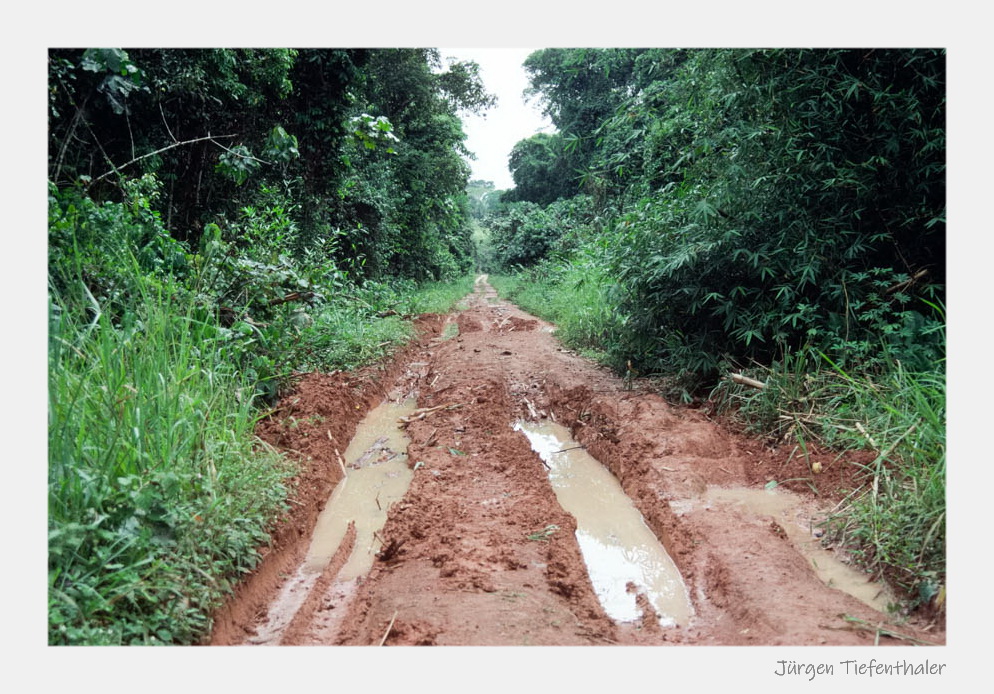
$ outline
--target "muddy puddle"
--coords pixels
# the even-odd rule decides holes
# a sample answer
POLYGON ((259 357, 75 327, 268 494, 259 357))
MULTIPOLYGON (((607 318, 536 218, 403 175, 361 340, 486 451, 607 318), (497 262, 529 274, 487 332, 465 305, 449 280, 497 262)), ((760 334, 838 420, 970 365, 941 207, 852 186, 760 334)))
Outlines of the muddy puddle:
POLYGON ((593 587, 608 616, 621 623, 638 621, 643 615, 637 603, 637 594, 643 594, 655 610, 661 626, 686 625, 693 612, 687 590, 678 569, 613 475, 574 440, 566 428, 549 422, 518 422, 514 427, 526 436, 549 470, 549 477, 561 507, 575 518, 577 525, 576 535, 593 587))
POLYGON ((851 595, 870 607, 886 613, 890 604, 896 603, 896 598, 882 584, 870 581, 868 576, 840 560, 837 555, 822 545, 816 529, 817 519, 806 515, 800 508, 800 500, 791 493, 774 489, 736 488, 709 487, 700 501, 670 502, 673 509, 679 514, 685 513, 703 502, 704 507, 726 506, 734 508, 744 515, 760 522, 770 518, 809 562, 813 570, 826 585, 851 595))
POLYGON ((412 473, 407 464, 407 436, 398 423, 399 418, 410 414, 416 408, 416 401, 411 399, 403 403, 385 402, 367 414, 343 456, 347 474, 339 483, 318 519, 304 566, 306 570, 320 572, 327 564, 343 540, 350 522, 355 524, 356 536, 355 547, 349 559, 338 575, 343 582, 367 574, 382 543, 376 535, 386 522, 389 505, 403 498, 412 478, 412 473))
POLYGON ((354 525, 355 537, 351 553, 335 578, 339 594, 348 595, 347 586, 368 573, 382 544, 378 534, 384 525, 391 504, 401 499, 406 492, 413 475, 407 464, 407 435, 397 421, 415 410, 416 400, 412 398, 400 403, 386 401, 369 412, 359 425, 355 435, 339 461, 346 474, 337 485, 317 520, 306 557, 294 576, 285 584, 280 596, 271 606, 265 624, 259 628, 250 643, 275 645, 344 540, 350 525, 354 525))

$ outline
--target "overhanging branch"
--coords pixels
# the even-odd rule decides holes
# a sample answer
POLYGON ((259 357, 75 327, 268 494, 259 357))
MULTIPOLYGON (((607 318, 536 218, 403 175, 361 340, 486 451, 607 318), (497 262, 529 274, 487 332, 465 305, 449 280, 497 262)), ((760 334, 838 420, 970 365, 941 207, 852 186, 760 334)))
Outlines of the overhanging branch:
POLYGON ((119 166, 112 165, 113 169, 95 178, 91 183, 95 183, 113 174, 118 173, 123 169, 139 161, 172 149, 182 146, 204 141, 210 141, 223 149, 228 149, 219 143, 213 141, 217 138, 234 138, 238 135, 228 135, 214 136, 209 134, 206 136, 192 139, 181 142, 177 142, 154 151, 135 158, 119 166))

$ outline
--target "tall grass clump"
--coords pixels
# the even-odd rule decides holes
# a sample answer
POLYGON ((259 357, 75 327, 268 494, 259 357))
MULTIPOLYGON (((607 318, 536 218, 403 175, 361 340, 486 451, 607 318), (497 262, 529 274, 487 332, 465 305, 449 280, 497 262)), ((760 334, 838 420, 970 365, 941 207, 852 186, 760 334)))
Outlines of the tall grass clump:
POLYGON ((52 310, 49 362, 49 643, 54 644, 126 644, 193 643, 209 628, 209 613, 240 575, 253 567, 270 521, 283 507, 290 464, 254 438, 253 384, 233 368, 216 327, 206 323, 172 294, 152 291, 141 296, 140 310, 115 323, 95 305, 93 319, 85 323, 70 311, 52 310))
POLYGON ((454 278, 435 282, 423 283, 418 285, 408 282, 404 288, 401 314, 414 315, 429 313, 446 313, 458 307, 459 302, 474 290, 475 274, 465 274, 454 278))
POLYGON ((473 276, 465 276, 445 281, 419 283, 409 280, 369 281, 347 293, 341 293, 318 305, 308 315, 308 323, 299 329, 295 345, 288 348, 294 369, 298 371, 357 368, 377 361, 413 337, 413 326, 410 319, 424 313, 445 313, 452 309, 457 302, 472 291, 473 276))
POLYGON ((51 191, 49 212, 48 495, 48 579, 49 644, 60 645, 195 643, 208 633, 212 611, 241 575, 253 568, 272 521, 284 507, 292 465, 253 436, 260 382, 260 342, 224 325, 201 288, 219 266, 208 253, 190 254, 166 233, 152 204, 158 191, 153 177, 123 183, 123 200, 98 202, 75 190, 51 191))
POLYGON ((856 497, 829 521, 835 537, 845 545, 854 547, 854 553, 859 562, 878 575, 882 575, 905 593, 912 607, 943 599, 945 582, 946 526, 946 384, 943 372, 909 372, 896 361, 892 369, 878 378, 852 377, 838 369, 840 384, 835 406, 842 409, 848 403, 847 415, 853 422, 864 421, 865 438, 877 455, 871 464, 862 466, 860 478, 862 485, 855 491, 856 497))

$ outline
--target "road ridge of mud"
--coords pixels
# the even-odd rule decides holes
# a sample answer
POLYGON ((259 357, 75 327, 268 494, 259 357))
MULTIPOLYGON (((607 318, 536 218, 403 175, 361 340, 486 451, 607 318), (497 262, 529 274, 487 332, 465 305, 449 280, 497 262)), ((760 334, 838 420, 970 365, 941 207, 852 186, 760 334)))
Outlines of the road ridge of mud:
MULTIPOLYGON (((878 625, 932 643, 944 643, 944 628, 898 621, 821 582, 774 518, 750 516, 734 508, 706 503, 704 493, 714 486, 763 485, 774 471, 790 478, 787 452, 777 452, 719 427, 700 410, 673 408, 653 393, 627 390, 622 380, 557 344, 551 326, 501 300, 483 279, 462 311, 418 320, 418 338, 386 365, 355 374, 307 375, 259 431, 260 437, 306 462, 291 513, 276 529, 271 551, 216 617, 212 645, 251 643, 283 581, 302 561, 317 514, 342 475, 337 460, 366 412, 383 400, 417 396, 420 408, 439 408, 407 425, 413 481, 405 497, 392 506, 380 537, 389 547, 367 576, 343 588, 327 569, 284 634, 281 644, 323 645, 873 645, 877 632, 852 625, 878 625), (681 570, 696 612, 687 627, 660 628, 644 596, 636 596, 645 616, 635 623, 614 624, 597 601, 574 535, 575 521, 559 507, 541 460, 512 426, 517 420, 547 418, 569 427, 575 439, 612 471, 681 570), (447 322, 458 326, 457 337, 442 336, 447 322)), ((818 481, 827 492, 846 481, 842 465, 818 481)), ((912 641, 883 639, 882 643, 905 644, 912 641)))

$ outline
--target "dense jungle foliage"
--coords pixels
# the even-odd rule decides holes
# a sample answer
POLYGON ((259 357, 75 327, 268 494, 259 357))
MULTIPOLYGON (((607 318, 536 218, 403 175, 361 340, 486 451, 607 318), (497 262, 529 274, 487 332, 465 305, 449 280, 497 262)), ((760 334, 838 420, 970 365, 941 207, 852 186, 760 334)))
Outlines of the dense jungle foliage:
POLYGON ((459 114, 489 108, 495 99, 483 89, 475 62, 444 64, 435 49, 332 50, 328 49, 58 49, 49 52, 49 643, 56 644, 196 643, 208 631, 210 612, 243 572, 251 570, 270 523, 284 506, 293 465, 252 437, 254 425, 296 371, 353 367, 373 361, 410 336, 406 315, 445 310, 470 290, 474 256, 467 189, 469 170, 459 114))
POLYGON ((484 219, 486 247, 480 258, 496 285, 524 307, 558 323, 563 340, 592 352, 625 375, 663 375, 670 395, 688 402, 708 398, 739 410, 752 427, 805 453, 807 442, 873 448, 878 459, 864 471, 874 486, 837 518, 837 534, 855 542, 867 567, 892 579, 916 605, 934 602, 941 592, 945 567, 945 53, 939 50, 554 49, 536 50, 525 63, 534 97, 557 129, 518 142, 508 160, 516 185, 484 219), (722 379, 731 372, 751 373, 768 386, 759 393, 722 379))

